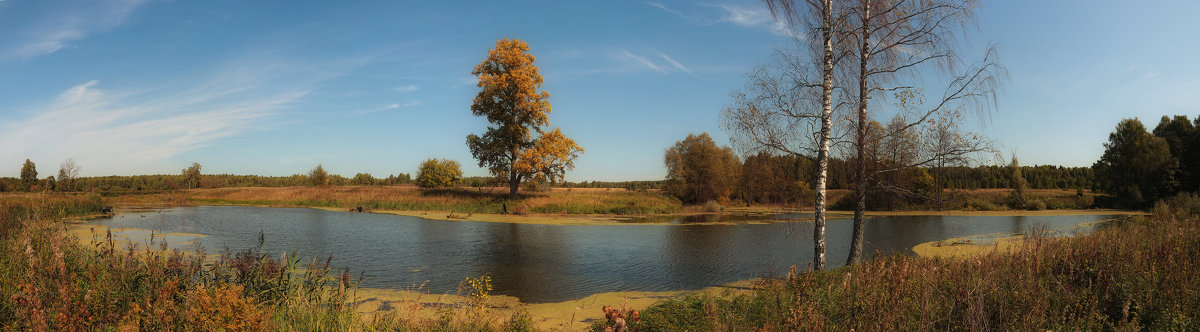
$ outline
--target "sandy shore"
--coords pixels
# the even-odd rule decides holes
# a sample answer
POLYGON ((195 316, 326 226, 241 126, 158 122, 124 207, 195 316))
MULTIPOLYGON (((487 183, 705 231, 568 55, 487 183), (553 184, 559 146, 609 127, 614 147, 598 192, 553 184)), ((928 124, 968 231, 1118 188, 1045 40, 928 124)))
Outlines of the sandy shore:
MULTIPOLYGON (((973 235, 923 243, 912 248, 913 252, 922 257, 965 258, 988 254, 993 252, 1004 253, 1012 252, 1020 248, 1020 245, 1029 239, 1023 234, 1003 233, 994 233, 990 234, 973 235)), ((1091 227, 1112 219, 1106 219, 1078 224, 1068 229, 1051 230, 1046 235, 1050 237, 1061 236, 1070 236, 1068 231, 1077 230, 1082 227, 1091 227)), ((1112 215, 1132 215, 1137 214, 1124 211, 1110 210, 1112 215)), ((1103 212, 1096 215, 1108 215, 1103 212)))
POLYGON ((106 241, 107 235, 111 231, 113 241, 117 248, 125 249, 131 246, 146 247, 157 250, 164 241, 169 249, 187 250, 193 244, 195 239, 208 236, 203 234, 187 233, 158 233, 147 229, 131 228, 111 228, 103 225, 83 224, 69 224, 67 230, 68 234, 76 237, 81 244, 89 245, 106 241))
MULTIPOLYGON (((657 302, 703 292, 712 292, 716 293, 749 291, 753 281, 747 280, 699 290, 688 290, 653 292, 612 292, 595 294, 579 299, 550 303, 524 303, 513 297, 507 296, 489 296, 484 306, 485 314, 499 320, 506 320, 517 310, 525 310, 539 329, 550 331, 573 331, 584 330, 595 320, 603 319, 602 306, 611 306, 641 310, 657 302)), ((405 317, 436 318, 440 316, 443 308, 463 308, 469 306, 467 297, 455 294, 430 294, 409 290, 366 288, 358 288, 354 296, 358 312, 363 315, 363 319, 370 319, 376 315, 398 314, 405 317)))
POLYGON ((1026 238, 1022 235, 1006 235, 994 234, 987 235, 953 238, 945 240, 922 243, 912 248, 917 255, 922 257, 965 258, 979 256, 995 252, 1005 253, 1015 251, 1026 238))

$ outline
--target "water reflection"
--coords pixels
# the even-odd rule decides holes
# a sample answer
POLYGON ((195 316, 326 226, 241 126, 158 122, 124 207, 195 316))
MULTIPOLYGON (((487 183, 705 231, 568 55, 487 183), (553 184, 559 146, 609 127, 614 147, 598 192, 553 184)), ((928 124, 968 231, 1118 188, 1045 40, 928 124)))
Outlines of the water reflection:
MULTIPOLYGON (((656 291, 700 288, 764 275, 783 273, 793 264, 805 269, 812 256, 812 223, 769 223, 677 225, 600 225, 578 226, 493 223, 431 220, 402 216, 334 212, 312 209, 240 207, 190 207, 164 210, 158 218, 140 218, 136 214, 92 221, 105 226, 153 229, 159 232, 199 233, 209 235, 195 240, 211 250, 229 247, 235 250, 256 245, 259 231, 263 231, 272 252, 295 251, 302 257, 334 257, 334 265, 365 274, 365 287, 406 288, 424 284, 423 290, 434 293, 453 293, 464 277, 491 274, 496 293, 515 296, 527 302, 563 301, 601 292, 632 290, 656 291)), ((871 217, 866 223, 864 252, 869 256, 875 253, 910 253, 910 248, 920 243, 970 235, 1020 232, 1042 224, 1051 229, 1068 229, 1106 216, 976 217, 934 216, 871 217)), ((845 218, 828 221, 828 262, 841 265, 846 255, 852 223, 845 218)))

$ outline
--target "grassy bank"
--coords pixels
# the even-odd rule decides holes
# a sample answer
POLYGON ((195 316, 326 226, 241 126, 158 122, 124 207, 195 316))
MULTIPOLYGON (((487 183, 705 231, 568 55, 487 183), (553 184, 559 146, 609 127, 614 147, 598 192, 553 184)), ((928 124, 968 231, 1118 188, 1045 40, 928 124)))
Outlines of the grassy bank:
POLYGON ((64 217, 103 213, 104 202, 96 197, 64 195, 50 197, 0 196, 0 220, 6 227, 0 235, 0 330, 165 330, 188 331, 237 330, 365 330, 432 330, 517 331, 531 329, 528 317, 519 313, 498 319, 481 306, 449 310, 434 319, 386 314, 365 319, 355 312, 355 279, 347 273, 331 271, 329 259, 300 260, 294 257, 272 257, 259 248, 208 255, 203 249, 185 254, 153 240, 145 246, 120 245, 109 235, 100 235, 97 240, 80 242, 68 233, 64 217))
MULTIPOLYGON (((1097 198, 1105 197, 1089 190, 1045 189, 1030 189, 1025 192, 1023 203, 1018 203, 1013 197, 1011 190, 1005 189, 945 189, 940 197, 933 197, 929 200, 915 199, 911 201, 901 201, 883 205, 869 196, 867 209, 879 211, 885 210, 906 211, 939 211, 950 210, 973 211, 1050 210, 1075 210, 1105 207, 1097 204, 1097 198)), ((829 191, 832 210, 852 210, 856 203, 852 190, 838 189, 829 191)))
MULTIPOLYGON (((633 324, 644 331, 777 330, 1099 330, 1121 329, 1200 330, 1200 248, 1200 196, 1180 196, 1155 208, 1149 217, 1135 217, 1083 236, 1067 238, 1049 238, 1031 234, 1008 253, 993 252, 965 259, 927 258, 899 255, 875 259, 861 264, 822 272, 793 274, 785 279, 760 281, 755 292, 740 294, 700 294, 657 304, 641 311, 641 320, 633 324)), ((595 322, 593 330, 603 330, 605 321, 595 322)))
POLYGON ((655 191, 634 191, 618 189, 556 188, 542 192, 524 193, 516 200, 507 200, 507 192, 497 188, 463 188, 423 189, 413 186, 330 186, 326 187, 237 188, 197 189, 187 191, 187 198, 193 203, 276 206, 341 208, 348 209, 360 207, 369 210, 426 211, 453 211, 457 213, 490 214, 510 213, 523 214, 599 214, 624 215, 673 213, 683 209, 678 200, 655 191))
MULTIPOLYGON (((631 190, 607 188, 554 188, 541 192, 523 193, 519 199, 509 200, 504 188, 464 188, 423 189, 413 186, 329 186, 325 187, 257 187, 194 189, 177 193, 119 196, 119 204, 137 207, 158 207, 174 205, 241 205, 287 207, 310 207, 344 211, 361 207, 367 211, 383 212, 439 219, 447 218, 484 221, 554 223, 554 220, 525 220, 531 216, 568 219, 584 216, 601 216, 618 217, 634 215, 715 213, 772 213, 801 211, 811 208, 811 202, 797 206, 765 205, 746 206, 735 201, 714 209, 706 205, 684 206, 678 199, 654 190, 631 190)), ((967 213, 1038 213, 1042 211, 1069 211, 1073 214, 1087 213, 1080 210, 1094 210, 1094 193, 1069 190, 1031 190, 1027 193, 1029 209, 1014 209, 1007 204, 1010 199, 1008 190, 979 190, 947 191, 948 200, 941 205, 903 205, 892 211, 871 211, 875 215, 894 213, 939 214, 958 212, 967 213)), ((840 202, 850 201, 850 192, 845 190, 830 190, 829 197, 840 202)), ((607 220, 572 220, 563 223, 612 223, 607 220)), ((850 212, 845 206, 833 205, 832 211, 850 212)))

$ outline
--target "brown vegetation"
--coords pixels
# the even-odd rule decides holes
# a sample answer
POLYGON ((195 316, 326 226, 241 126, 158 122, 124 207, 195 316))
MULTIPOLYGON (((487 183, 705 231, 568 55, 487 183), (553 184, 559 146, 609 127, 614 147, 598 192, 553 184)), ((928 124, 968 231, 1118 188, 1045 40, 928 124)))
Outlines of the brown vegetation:
MULTIPOLYGON (((1200 197, 1190 193, 1156 205, 1150 217, 1137 217, 1102 228, 1089 235, 1053 239, 1036 233, 1026 235, 1026 240, 1012 244, 1012 253, 994 251, 964 259, 946 259, 893 255, 830 271, 798 273, 793 269, 788 278, 759 281, 754 292, 737 294, 701 294, 663 302, 641 311, 641 322, 636 326, 644 331, 779 330, 1192 330, 1200 327, 1200 294, 1196 290, 1200 250, 1200 197)), ((597 322, 592 331, 601 331, 603 326, 597 322)))
POLYGON ((680 202, 655 191, 632 191, 621 189, 554 189, 535 194, 526 193, 518 200, 507 200, 507 192, 501 188, 462 188, 422 189, 415 186, 366 186, 196 189, 188 191, 188 196, 194 203, 276 206, 353 208, 362 207, 369 210, 434 211, 452 211, 458 213, 510 213, 523 204, 531 213, 554 214, 613 214, 617 215, 673 213, 682 209, 680 202))

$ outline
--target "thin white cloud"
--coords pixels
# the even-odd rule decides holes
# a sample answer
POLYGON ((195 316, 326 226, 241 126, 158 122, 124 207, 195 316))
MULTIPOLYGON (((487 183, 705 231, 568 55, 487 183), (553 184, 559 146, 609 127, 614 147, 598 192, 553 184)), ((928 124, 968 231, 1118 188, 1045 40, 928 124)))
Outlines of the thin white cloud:
POLYGON ((687 67, 665 54, 661 52, 657 52, 659 56, 669 63, 673 67, 678 70, 694 76, 696 75, 687 67))
POLYGON ((691 15, 657 2, 645 2, 646 5, 651 6, 695 24, 703 25, 724 24, 731 24, 744 27, 763 29, 773 34, 781 36, 797 36, 785 23, 775 19, 765 7, 760 4, 756 5, 724 3, 710 4, 696 7, 707 8, 707 10, 699 9, 690 11, 691 15))
POLYGON ((775 19, 768 10, 762 6, 747 6, 728 4, 716 4, 715 7, 724 11, 724 15, 718 21, 725 22, 745 27, 765 29, 773 34, 781 36, 794 36, 796 35, 788 26, 784 21, 775 19))
POLYGON ((691 20, 691 18, 679 11, 668 7, 662 3, 654 2, 645 2, 645 4, 659 9, 676 16, 689 20, 691 20))
POLYGON ((28 158, 40 163, 56 164, 70 155, 90 170, 91 175, 122 173, 155 172, 176 166, 170 159, 184 152, 214 144, 220 139, 240 134, 259 127, 279 111, 308 94, 307 83, 300 79, 276 77, 277 71, 261 65, 251 65, 243 63, 200 79, 202 83, 189 86, 178 86, 168 83, 157 89, 136 91, 114 91, 102 89, 102 82, 94 80, 68 88, 47 104, 20 111, 28 118, 7 118, 0 125, 0 146, 7 147, 0 151, 0 164, 15 164, 28 158), (252 71, 248 68, 264 68, 263 71, 252 71))
POLYGON ((656 64, 652 61, 646 58, 632 53, 627 50, 621 50, 620 55, 626 59, 631 60, 639 65, 654 71, 661 73, 667 73, 667 70, 656 64))
POLYGON ((652 53, 658 56, 658 58, 643 56, 624 49, 614 52, 613 59, 619 63, 623 64, 624 69, 620 70, 611 70, 595 71, 599 73, 626 72, 648 70, 663 74, 682 73, 695 77, 700 78, 693 70, 666 54, 660 51, 652 50, 652 53))
POLYGON ((767 9, 759 7, 749 7, 726 4, 717 4, 713 6, 724 10, 724 15, 720 20, 738 25, 750 27, 756 26, 775 21, 767 9))
POLYGON ((406 108, 411 107, 418 106, 422 104, 420 100, 414 100, 416 101, 411 101, 403 103, 404 104, 398 103, 394 103, 389 105, 384 109, 392 110, 390 109, 406 108))
POLYGON ((409 84, 410 85, 406 85, 395 88, 392 90, 402 93, 411 93, 416 91, 420 88, 419 87, 415 85, 409 84))
POLYGON ((0 47, 11 50, 5 54, 0 54, 1 57, 29 58, 52 53, 70 46, 72 42, 84 39, 91 35, 108 31, 122 24, 133 11, 145 2, 144 0, 119 0, 117 1, 83 1, 62 6, 51 13, 39 13, 34 15, 39 17, 37 25, 16 27, 0 24, 0 30, 9 30, 9 33, 0 32, 0 39, 9 40, 9 43, 0 43, 0 47))
POLYGON ((421 100, 416 100, 403 103, 393 103, 388 105, 381 108, 367 110, 354 113, 354 115, 362 115, 374 113, 383 111, 414 107, 422 104, 421 100))

